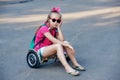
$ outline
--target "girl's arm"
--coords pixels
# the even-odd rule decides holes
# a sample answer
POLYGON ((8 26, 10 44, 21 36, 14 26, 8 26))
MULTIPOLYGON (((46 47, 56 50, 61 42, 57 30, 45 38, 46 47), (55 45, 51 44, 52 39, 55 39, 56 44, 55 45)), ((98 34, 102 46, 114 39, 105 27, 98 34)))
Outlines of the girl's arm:
POLYGON ((61 29, 62 22, 62 20, 60 24, 58 24, 57 29, 58 30, 57 39, 61 40, 59 41, 64 41, 64 36, 61 29))
POLYGON ((50 32, 46 32, 45 34, 44 32, 45 37, 49 39, 49 40, 55 44, 58 43, 64 45, 63 42, 64 41, 61 41, 55 38, 50 32))
POLYGON ((63 46, 67 47, 71 49, 73 49, 73 48, 70 44, 63 41, 57 39, 52 36, 50 32, 46 32, 45 34, 44 32, 45 37, 49 39, 49 40, 55 44, 58 43, 62 45, 63 46))
POLYGON ((59 25, 57 28, 58 32, 57 39, 61 40, 59 41, 64 41, 64 36, 60 27, 59 25))

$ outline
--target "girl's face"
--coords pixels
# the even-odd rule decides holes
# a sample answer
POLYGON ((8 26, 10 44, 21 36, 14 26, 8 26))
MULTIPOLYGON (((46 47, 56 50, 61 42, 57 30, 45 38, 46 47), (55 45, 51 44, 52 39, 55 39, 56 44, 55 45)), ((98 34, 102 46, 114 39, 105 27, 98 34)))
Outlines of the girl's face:
POLYGON ((61 19, 60 14, 55 13, 51 13, 49 20, 50 26, 51 28, 55 28, 61 23, 61 19))

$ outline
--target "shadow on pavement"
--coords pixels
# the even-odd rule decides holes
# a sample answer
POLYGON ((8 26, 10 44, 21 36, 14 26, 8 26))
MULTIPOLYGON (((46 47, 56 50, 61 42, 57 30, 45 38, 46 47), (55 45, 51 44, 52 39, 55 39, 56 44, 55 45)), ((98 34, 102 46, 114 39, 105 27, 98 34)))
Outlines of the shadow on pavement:
POLYGON ((0 5, 5 5, 16 4, 25 3, 30 1, 34 1, 32 0, 3 0, 5 1, 0 1, 0 5))

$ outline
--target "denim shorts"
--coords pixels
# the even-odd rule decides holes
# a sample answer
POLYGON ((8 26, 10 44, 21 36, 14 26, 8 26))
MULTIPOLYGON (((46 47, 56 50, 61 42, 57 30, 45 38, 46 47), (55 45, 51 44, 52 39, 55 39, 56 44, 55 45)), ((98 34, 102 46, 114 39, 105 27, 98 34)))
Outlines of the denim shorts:
POLYGON ((45 48, 46 47, 43 47, 39 49, 37 53, 38 53, 41 58, 43 57, 43 52, 45 48))

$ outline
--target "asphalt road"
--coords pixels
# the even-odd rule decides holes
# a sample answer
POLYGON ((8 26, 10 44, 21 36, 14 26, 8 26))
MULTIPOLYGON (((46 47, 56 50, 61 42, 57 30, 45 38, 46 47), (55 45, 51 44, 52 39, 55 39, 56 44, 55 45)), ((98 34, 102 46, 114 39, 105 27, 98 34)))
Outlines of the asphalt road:
POLYGON ((120 25, 120 1, 118 0, 84 0, 86 1, 80 0, 32 0, 28 2, 22 3, 17 2, 16 4, 11 4, 16 0, 3 0, 1 1, 0 0, 0 80, 120 80, 120 25), (45 21, 48 13, 53 6, 57 6, 61 7, 62 15, 63 13, 63 21, 62 29, 65 36, 66 40, 70 41, 76 50, 76 57, 78 61, 81 65, 85 66, 87 70, 85 72, 81 72, 81 75, 76 77, 70 75, 66 73, 63 67, 59 61, 55 62, 55 64, 52 60, 45 64, 40 67, 41 68, 35 69, 29 68, 26 62, 26 55, 28 51, 29 47, 29 44, 33 36, 35 31, 40 24, 45 21), (7 1, 5 3, 2 1, 7 1))

